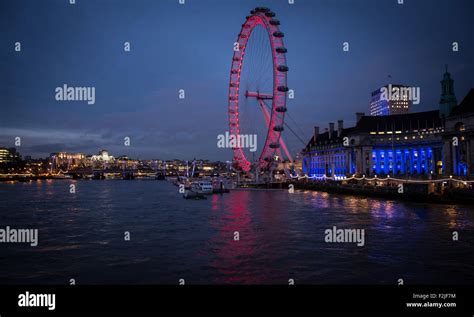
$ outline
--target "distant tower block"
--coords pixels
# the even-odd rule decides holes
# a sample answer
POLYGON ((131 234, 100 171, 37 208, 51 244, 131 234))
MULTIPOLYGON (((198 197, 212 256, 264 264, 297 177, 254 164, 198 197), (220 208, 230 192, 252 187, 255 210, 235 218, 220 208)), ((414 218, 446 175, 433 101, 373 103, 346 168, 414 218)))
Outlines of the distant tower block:
POLYGON ((408 86, 393 84, 388 84, 376 90, 371 94, 372 96, 371 101, 369 107, 371 116, 378 116, 400 114, 404 114, 408 113, 412 105, 412 101, 407 98, 400 98, 399 100, 393 99, 388 98, 388 99, 383 98, 382 89, 385 87, 387 90, 397 88, 399 89, 404 88, 409 88, 408 86))

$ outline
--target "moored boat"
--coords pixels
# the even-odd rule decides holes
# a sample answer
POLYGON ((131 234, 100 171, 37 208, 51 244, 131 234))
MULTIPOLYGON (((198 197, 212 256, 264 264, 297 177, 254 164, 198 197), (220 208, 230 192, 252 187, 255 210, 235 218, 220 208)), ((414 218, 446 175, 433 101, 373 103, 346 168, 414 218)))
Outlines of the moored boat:
POLYGON ((183 195, 183 198, 188 199, 194 199, 198 200, 203 199, 207 199, 205 195, 204 194, 195 192, 191 190, 186 190, 183 195))
POLYGON ((191 190, 196 193, 201 194, 212 194, 213 192, 213 186, 211 182, 210 181, 198 180, 191 183, 191 190))

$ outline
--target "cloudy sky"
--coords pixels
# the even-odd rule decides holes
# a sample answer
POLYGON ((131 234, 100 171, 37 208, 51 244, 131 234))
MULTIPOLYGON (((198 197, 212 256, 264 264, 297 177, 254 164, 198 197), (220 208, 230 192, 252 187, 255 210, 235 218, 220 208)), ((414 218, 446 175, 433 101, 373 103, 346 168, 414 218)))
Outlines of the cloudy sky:
MULTIPOLYGON (((421 103, 413 108, 413 112, 436 109, 440 93, 440 82, 446 63, 455 81, 455 91, 459 102, 474 84, 473 0, 405 0, 401 6, 397 0, 296 0, 292 6, 285 0, 260 1, 242 0, 187 0, 185 5, 178 4, 178 0, 78 0, 73 6, 66 0, 1 0, 0 5, 0 146, 14 146, 14 137, 21 136, 22 143, 19 150, 23 155, 46 156, 55 151, 74 151, 93 154, 104 148, 116 156, 126 154, 135 158, 189 159, 194 157, 215 160, 231 159, 230 150, 216 148, 217 136, 227 130, 227 103, 228 81, 234 41, 250 9, 261 5, 270 7, 280 20, 287 48, 288 84, 295 92, 295 99, 288 101, 289 112, 294 121, 287 121, 305 140, 311 135, 313 126, 327 127, 328 122, 343 119, 346 126, 354 125, 356 111, 367 111, 371 91, 390 82, 421 87, 421 103), (55 100, 55 88, 64 84, 96 88, 96 102, 92 105, 82 102, 61 102, 55 100), (123 46, 126 41, 131 42, 131 52, 124 52, 123 46), (349 52, 342 52, 342 42, 349 42, 349 52), (459 42, 459 52, 452 52, 452 42, 459 42), (185 99, 178 99, 178 89, 185 89, 185 99), (125 148, 123 139, 128 136, 132 145, 125 148), (21 52, 15 52, 15 42, 21 42, 21 52)), ((292 152, 298 151, 303 145, 286 130, 284 136, 292 152)))

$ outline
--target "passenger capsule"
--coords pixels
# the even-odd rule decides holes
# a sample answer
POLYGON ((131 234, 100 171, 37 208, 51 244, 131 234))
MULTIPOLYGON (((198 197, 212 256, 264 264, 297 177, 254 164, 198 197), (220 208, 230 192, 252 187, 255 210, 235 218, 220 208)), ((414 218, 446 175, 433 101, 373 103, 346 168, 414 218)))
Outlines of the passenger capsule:
POLYGON ((257 7, 253 10, 257 12, 261 12, 265 13, 270 11, 270 9, 266 7, 257 7))
POLYGON ((283 38, 284 37, 284 33, 279 31, 277 31, 273 33, 273 36, 280 38, 283 38))

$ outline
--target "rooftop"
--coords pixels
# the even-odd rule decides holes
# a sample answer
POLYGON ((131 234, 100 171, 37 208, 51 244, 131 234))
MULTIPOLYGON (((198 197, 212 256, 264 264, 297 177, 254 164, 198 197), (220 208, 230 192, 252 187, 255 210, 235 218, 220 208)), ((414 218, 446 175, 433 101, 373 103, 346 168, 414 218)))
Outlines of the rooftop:
POLYGON ((458 106, 454 107, 452 112, 451 115, 458 115, 468 113, 474 113, 474 88, 471 88, 469 92, 458 106))

